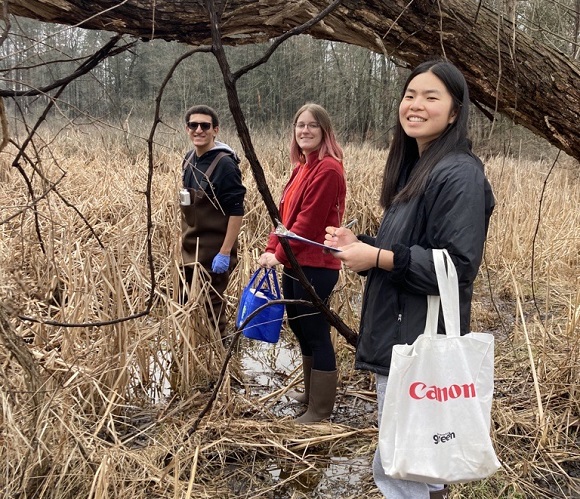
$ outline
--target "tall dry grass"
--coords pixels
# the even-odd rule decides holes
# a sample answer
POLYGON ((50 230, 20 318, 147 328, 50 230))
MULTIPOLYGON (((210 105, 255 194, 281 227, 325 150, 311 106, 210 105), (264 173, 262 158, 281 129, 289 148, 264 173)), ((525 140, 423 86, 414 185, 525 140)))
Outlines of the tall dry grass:
MULTIPOLYGON (((151 290, 146 238, 146 196, 147 161, 143 146, 96 132, 90 135, 72 132, 41 150, 36 174, 26 167, 37 195, 47 194, 35 204, 38 227, 23 179, 11 165, 13 151, 4 151, 0 157, 0 295, 1 307, 0 434, 0 487, 7 497, 69 498, 86 497, 311 497, 311 493, 287 486, 293 477, 317 472, 320 455, 372 456, 377 434, 372 424, 363 430, 339 424, 296 428, 286 420, 277 420, 260 402, 231 385, 244 382, 237 363, 233 361, 216 401, 197 431, 186 438, 191 425, 205 406, 224 359, 224 347, 204 307, 208 289, 197 284, 196 297, 182 307, 176 298, 179 285, 179 231, 177 197, 180 161, 186 144, 173 136, 157 151, 151 196, 152 218, 152 249, 156 282, 151 313, 131 320, 115 321, 145 311, 151 290), (294 469, 290 477, 274 479, 266 470, 272 461, 294 469), (74 327, 51 325, 46 322, 78 324, 74 327), (85 327, 80 324, 106 322, 111 324, 85 327)), ((580 318, 579 264, 580 252, 580 189, 578 164, 561 162, 550 173, 551 163, 492 157, 485 164, 498 201, 474 298, 473 329, 496 333, 496 396, 493 412, 493 435, 503 469, 487 481, 454 487, 452 497, 572 497, 580 492, 578 322, 580 318)), ((377 199, 385 151, 365 146, 346 146, 348 194, 346 219, 359 218, 358 231, 373 233, 381 219, 377 199)), ((241 164, 247 189, 247 213, 240 238, 240 261, 228 289, 229 313, 234 316, 238 297, 272 228, 245 159, 241 164)), ((257 136, 255 144, 274 199, 278 199, 289 172, 286 140, 257 136)), ((331 305, 351 327, 357 329, 362 278, 342 273, 331 305)), ((352 371, 352 349, 340 338, 335 339, 343 380, 356 375, 352 371)), ((368 469, 362 480, 341 497, 378 497, 368 469)), ((224 139, 237 147, 234 137, 224 139)))

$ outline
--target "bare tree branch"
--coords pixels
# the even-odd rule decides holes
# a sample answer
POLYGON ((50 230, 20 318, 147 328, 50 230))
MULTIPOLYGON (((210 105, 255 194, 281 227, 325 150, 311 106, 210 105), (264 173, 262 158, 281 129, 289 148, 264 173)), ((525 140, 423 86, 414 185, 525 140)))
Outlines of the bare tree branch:
MULTIPOLYGON (((401 60, 412 66, 430 57, 446 55, 465 74, 473 100, 484 107, 497 110, 553 144, 575 158, 580 160, 580 136, 577 132, 580 104, 580 65, 561 52, 532 38, 483 2, 467 2, 463 0, 393 0, 386 2, 378 0, 345 0, 322 21, 309 28, 306 33, 318 38, 358 45, 401 60), (503 60, 501 79, 497 74, 503 60)), ((196 45, 210 43, 212 30, 202 3, 197 0, 185 0, 181 2, 145 0, 128 0, 111 7, 109 0, 11 0, 9 7, 11 13, 49 22, 55 22, 129 34, 145 39, 160 38, 196 45)), ((236 45, 269 41, 309 21, 329 6, 327 0, 230 0, 221 4, 220 29, 222 44, 236 45)))
MULTIPOLYGON (((31 143, 36 132, 67 85, 83 74, 89 71, 109 56, 113 48, 121 37, 116 35, 104 46, 83 63, 74 74, 74 78, 68 77, 66 81, 51 98, 44 111, 29 132, 28 136, 20 146, 12 164, 22 175, 26 183, 33 202, 31 205, 34 210, 36 231, 42 251, 45 252, 44 245, 38 221, 38 215, 36 209, 36 199, 32 185, 20 163, 20 159, 26 156, 26 148, 31 143)), ((148 222, 147 228, 148 256, 151 280, 150 294, 144 311, 128 316, 107 321, 100 321, 81 323, 74 323, 40 319, 28 316, 18 316, 21 320, 63 327, 97 327, 116 324, 148 315, 153 305, 155 286, 155 277, 151 243, 152 222, 151 217, 151 191, 152 167, 150 167, 146 195, 148 206, 147 210, 148 222)), ((96 234, 86 219, 74 208, 95 235, 96 234)), ((60 196, 67 206, 75 208, 73 205, 60 196)), ((98 236, 99 243, 103 246, 98 236)))
POLYGON ((119 54, 128 50, 135 45, 136 41, 131 42, 124 46, 115 48, 116 44, 122 37, 122 35, 116 35, 109 40, 103 47, 93 54, 87 59, 71 74, 63 78, 56 80, 49 85, 39 89, 33 89, 20 91, 12 90, 0 90, 0 97, 25 97, 43 95, 56 88, 65 87, 73 81, 89 72, 93 69, 105 59, 112 56, 119 54))
MULTIPOLYGON (((263 170, 255 152, 237 93, 236 80, 230 69, 221 39, 219 20, 212 0, 206 0, 206 5, 208 9, 212 31, 212 51, 216 58, 221 69, 228 98, 229 105, 245 155, 248 159, 258 187, 267 208, 273 224, 275 224, 275 220, 281 218, 266 181, 263 170)), ((331 310, 319 297, 303 272, 292 251, 289 242, 283 237, 280 241, 292 267, 296 272, 298 280, 311 297, 316 308, 325 315, 329 322, 352 346, 356 345, 358 335, 347 326, 336 313, 331 310)), ((295 32, 299 33, 302 31, 300 26, 295 32)), ((336 1, 334 7, 341 2, 336 1)))
MULTIPOLYGON (((72 81, 95 67, 101 62, 108 57, 110 52, 116 44, 121 38, 121 36, 114 36, 108 43, 91 56, 88 60, 84 62, 74 74, 76 78, 65 78, 66 82, 61 86, 54 96, 51 96, 51 99, 43 112, 20 147, 18 152, 12 164, 14 167, 18 163, 28 144, 32 139, 37 130, 45 119, 48 113, 53 106, 57 98, 72 81)), ((14 95, 14 92, 3 94, 0 90, 0 97, 14 95)))
POLYGON ((267 308, 274 305, 280 304, 285 305, 290 304, 308 306, 313 306, 313 303, 305 300, 292 300, 280 299, 278 300, 271 300, 254 310, 247 316, 234 333, 230 344, 225 356, 220 372, 208 401, 186 433, 183 437, 182 442, 170 449, 164 457, 164 464, 165 466, 164 473, 168 473, 174 466, 173 458, 178 454, 183 446, 197 430, 204 417, 211 410, 220 390, 226 374, 227 367, 231 358, 236 350, 240 337, 244 329, 249 322, 267 308))
POLYGON ((0 122, 2 133, 2 138, 0 144, 0 152, 3 151, 9 142, 9 131, 8 122, 6 114, 6 110, 4 100, 0 98, 0 122))
POLYGON ((145 191, 147 206, 147 247, 151 286, 149 298, 147 304, 147 311, 151 310, 153 304, 155 283, 156 282, 152 243, 152 233, 153 229, 152 216, 152 207, 151 194, 153 182, 154 164, 153 150, 155 133, 158 125, 161 121, 160 114, 161 101, 166 87, 178 66, 185 60, 196 53, 210 51, 210 47, 199 47, 188 52, 176 60, 168 72, 158 92, 155 102, 156 102, 154 119, 147 142, 148 148, 148 171, 146 193, 145 191))
POLYGON ((267 62, 271 56, 283 42, 292 37, 303 33, 319 22, 338 7, 342 2, 344 0, 336 0, 309 21, 288 31, 273 41, 271 45, 266 52, 263 57, 248 65, 238 70, 233 76, 234 80, 237 80, 249 71, 267 62))

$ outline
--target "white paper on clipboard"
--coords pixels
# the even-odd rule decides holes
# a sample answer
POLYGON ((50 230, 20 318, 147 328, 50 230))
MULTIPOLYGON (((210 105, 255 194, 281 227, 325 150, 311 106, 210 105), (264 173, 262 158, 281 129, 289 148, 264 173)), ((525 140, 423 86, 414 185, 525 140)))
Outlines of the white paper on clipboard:
POLYGON ((293 239, 308 244, 320 247, 326 250, 336 252, 341 252, 342 250, 324 245, 324 244, 308 239, 288 231, 286 234, 276 234, 280 237, 284 237, 289 239, 293 239))

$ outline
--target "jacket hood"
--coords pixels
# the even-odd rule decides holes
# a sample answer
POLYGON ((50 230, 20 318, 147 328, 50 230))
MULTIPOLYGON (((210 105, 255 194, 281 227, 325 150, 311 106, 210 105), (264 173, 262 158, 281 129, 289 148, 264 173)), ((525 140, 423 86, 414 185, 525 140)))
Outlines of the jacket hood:
POLYGON ((227 144, 219 141, 215 141, 215 143, 214 147, 210 150, 212 153, 219 152, 226 152, 231 155, 235 162, 239 164, 241 160, 234 150, 227 144))

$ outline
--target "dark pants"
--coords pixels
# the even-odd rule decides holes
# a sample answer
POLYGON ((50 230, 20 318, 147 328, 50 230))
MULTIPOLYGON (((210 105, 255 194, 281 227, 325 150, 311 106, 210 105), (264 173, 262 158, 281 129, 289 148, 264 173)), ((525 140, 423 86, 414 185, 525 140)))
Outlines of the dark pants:
MULTIPOLYGON (((334 349, 330 337, 330 326, 323 314, 317 311, 315 307, 309 306, 287 304, 286 309, 289 326, 299 342, 302 356, 312 356, 313 360, 312 369, 326 371, 332 371, 336 369, 336 361, 334 349)), ((331 293, 338 280, 339 271, 330 269, 310 267, 303 267, 302 270, 320 298, 327 304, 331 293)), ((311 301, 310 295, 306 292, 291 269, 285 268, 282 280, 284 299, 299 299, 311 301)))
MULTIPOLYGON (((221 337, 224 338, 227 324, 224 295, 226 289, 229 281, 230 272, 229 270, 224 273, 218 274, 209 271, 211 279, 211 287, 209 291, 211 303, 206 304, 209 321, 214 315, 218 320, 218 325, 221 337)), ((188 300, 188 291, 190 290, 193 277, 193 266, 184 266, 183 270, 186 284, 186 288, 180 290, 180 302, 183 306, 188 300)))

